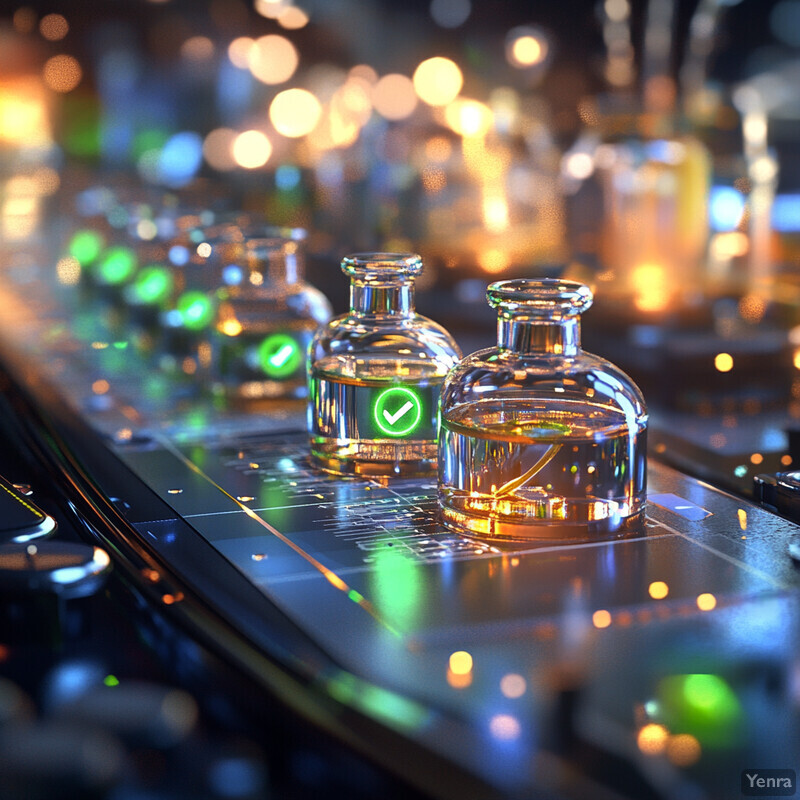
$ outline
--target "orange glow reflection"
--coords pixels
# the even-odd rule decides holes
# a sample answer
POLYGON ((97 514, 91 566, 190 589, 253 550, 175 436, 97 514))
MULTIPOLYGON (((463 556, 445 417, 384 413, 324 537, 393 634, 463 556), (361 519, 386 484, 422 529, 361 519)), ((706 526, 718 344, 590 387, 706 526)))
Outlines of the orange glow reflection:
POLYGON ((663 725, 655 724, 648 724, 641 728, 637 735, 637 745, 641 752, 647 755, 657 755, 663 753, 666 748, 669 735, 668 731, 663 725))

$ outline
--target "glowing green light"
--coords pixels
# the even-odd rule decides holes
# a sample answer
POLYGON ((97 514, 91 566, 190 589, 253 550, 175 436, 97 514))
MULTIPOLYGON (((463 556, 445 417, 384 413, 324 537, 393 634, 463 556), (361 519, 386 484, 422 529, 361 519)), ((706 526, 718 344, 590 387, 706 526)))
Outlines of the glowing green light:
POLYGON ((388 436, 395 437, 401 437, 406 436, 417 429, 422 419, 422 402, 415 392, 408 387, 399 386, 386 389, 378 395, 373 407, 373 419, 379 430, 388 436))
POLYGON ((148 305, 163 303, 172 291, 173 285, 172 272, 154 264, 143 269, 138 275, 132 287, 132 294, 135 302, 148 305))
POLYGON ((355 590, 350 590, 348 593, 348 598, 354 602, 359 603, 364 600, 363 596, 355 590))
POLYGON ((213 320, 215 313, 213 302, 208 296, 201 292, 192 290, 186 292, 178 298, 175 309, 179 312, 184 327, 190 330, 201 330, 207 327, 213 320))
POLYGON ((673 675, 662 681, 659 688, 659 699, 665 723, 675 732, 685 732, 693 735, 704 745, 712 747, 724 747, 735 743, 740 733, 743 711, 739 700, 730 685, 720 676, 712 674, 673 675))
POLYGON ((137 260, 134 252, 129 248, 122 246, 115 246, 106 250, 97 266, 97 275, 100 282, 109 285, 118 285, 127 281, 135 272, 137 265, 137 260))
POLYGON ((734 469, 734 473, 736 477, 743 477, 747 474, 748 470, 747 466, 743 465, 739 465, 734 469))
POLYGON ((127 341, 116 341, 112 344, 114 348, 120 350, 124 350, 128 348, 129 342, 127 341))
POLYGON ((108 674, 103 680, 104 685, 109 687, 113 687, 118 686, 120 682, 118 678, 112 674, 108 674))
POLYGON ((91 230, 80 230, 73 235, 68 245, 68 253, 77 260, 81 266, 87 266, 94 262, 100 254, 104 244, 104 239, 101 234, 91 230))
POLYGON ((258 360, 263 371, 272 378, 284 378, 294 373, 301 365, 303 361, 302 351, 297 341, 287 334, 277 333, 264 339, 258 348, 258 360))

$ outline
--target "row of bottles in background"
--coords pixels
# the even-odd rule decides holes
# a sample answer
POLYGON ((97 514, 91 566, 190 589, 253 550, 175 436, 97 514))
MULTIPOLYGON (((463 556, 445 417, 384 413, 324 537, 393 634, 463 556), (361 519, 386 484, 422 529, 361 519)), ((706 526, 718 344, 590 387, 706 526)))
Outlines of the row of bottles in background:
POLYGON ((268 226, 252 216, 222 216, 210 212, 180 213, 170 209, 154 218, 133 208, 125 212, 130 223, 121 231, 107 224, 106 215, 98 215, 68 238, 65 262, 76 272, 65 281, 79 284, 80 291, 106 300, 143 349, 152 353, 159 367, 169 372, 191 374, 196 384, 232 399, 301 398, 306 396, 305 354, 315 329, 331 316, 331 307, 324 295, 304 280, 305 230, 268 226))
POLYGON ((173 265, 137 264, 144 251, 117 245, 106 247, 83 230, 72 237, 69 252, 81 264, 83 283, 120 302, 141 329, 155 328, 177 364, 189 359, 230 399, 309 396, 308 415, 312 463, 329 473, 388 478, 439 474, 439 496, 446 524, 464 534, 502 539, 578 538, 627 530, 642 518, 646 484, 646 410, 640 392, 622 371, 580 348, 579 314, 591 304, 591 292, 580 284, 549 279, 504 281, 491 285, 488 298, 499 314, 497 346, 462 359, 458 345, 444 328, 414 311, 414 281, 423 269, 419 255, 368 252, 346 257, 341 265, 350 283, 350 311, 334 320, 326 298, 302 279, 303 231, 266 229, 241 220, 173 231, 166 252, 173 265))

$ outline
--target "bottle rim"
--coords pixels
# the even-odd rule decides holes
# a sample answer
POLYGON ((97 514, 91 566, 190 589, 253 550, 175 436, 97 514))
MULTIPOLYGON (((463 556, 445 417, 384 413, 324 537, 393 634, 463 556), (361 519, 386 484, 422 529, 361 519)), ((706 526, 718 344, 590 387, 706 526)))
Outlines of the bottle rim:
POLYGON ((521 278, 494 282, 487 287, 487 300, 493 308, 500 308, 507 313, 541 317, 575 316, 592 306, 593 294, 589 287, 577 281, 565 280, 553 278, 521 278))
POLYGON ((421 274, 423 267, 421 255, 411 253, 371 252, 349 254, 343 258, 341 264, 342 271, 347 275, 367 281, 393 282, 399 279, 407 278, 413 278, 421 274))

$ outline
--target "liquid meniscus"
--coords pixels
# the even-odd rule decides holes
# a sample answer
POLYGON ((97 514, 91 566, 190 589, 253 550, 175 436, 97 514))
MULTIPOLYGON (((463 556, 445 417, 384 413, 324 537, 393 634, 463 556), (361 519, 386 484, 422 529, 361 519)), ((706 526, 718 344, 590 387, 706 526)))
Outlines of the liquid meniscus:
POLYGON ((499 403, 470 403, 452 410, 442 422, 439 456, 440 489, 439 499, 447 526, 468 534, 509 539, 577 539, 629 529, 641 520, 645 506, 646 428, 625 417, 621 410, 604 406, 548 399, 547 403, 503 401, 499 403))

